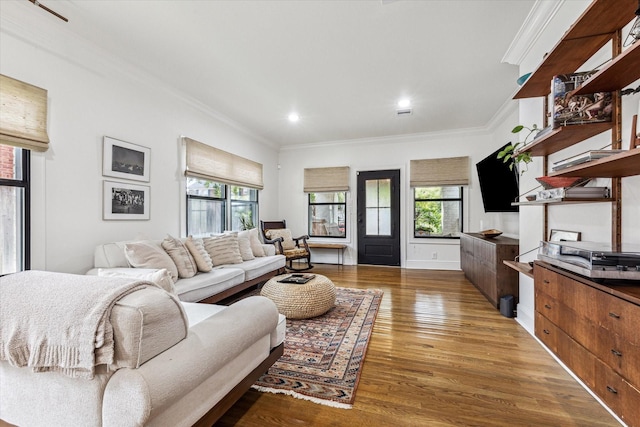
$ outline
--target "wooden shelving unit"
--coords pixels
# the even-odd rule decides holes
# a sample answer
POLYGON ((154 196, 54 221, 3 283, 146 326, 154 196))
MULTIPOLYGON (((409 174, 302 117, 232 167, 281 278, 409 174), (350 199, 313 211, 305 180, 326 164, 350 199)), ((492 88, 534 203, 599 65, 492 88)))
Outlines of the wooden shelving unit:
POLYGON ((611 129, 614 123, 608 122, 606 123, 597 123, 581 125, 572 125, 560 127, 553 130, 548 134, 535 140, 521 149, 516 153, 529 152, 534 156, 546 156, 571 146, 578 142, 589 138, 611 129))
POLYGON ((551 81, 554 75, 572 72, 581 66, 611 39, 611 34, 622 28, 634 18, 638 3, 636 0, 616 0, 614 5, 611 1, 598 0, 593 2, 591 6, 584 12, 545 58, 541 64, 520 89, 513 98, 518 99, 545 96, 550 92, 551 81))
POLYGON ((612 198, 554 198, 552 199, 547 199, 531 201, 514 202, 511 206, 528 206, 541 205, 564 204, 573 204, 596 203, 610 203, 616 200, 612 198))
POLYGON ((595 178, 600 177, 608 178, 640 175, 640 148, 637 148, 579 165, 574 166, 555 172, 549 174, 549 176, 561 176, 572 177, 574 176, 595 178))
POLYGON ((635 43, 624 51, 587 80, 578 90, 574 91, 574 95, 602 92, 609 92, 617 90, 626 86, 640 79, 640 43, 635 43))
POLYGON ((509 267, 532 278, 534 277, 533 272, 533 268, 530 264, 521 262, 507 260, 503 260, 503 263, 509 267))
MULTIPOLYGON (((640 42, 622 51, 622 28, 636 18, 637 0, 593 0, 587 9, 570 28, 515 95, 514 99, 530 97, 547 96, 551 91, 551 81, 554 75, 570 73, 577 70, 607 43, 611 42, 612 60, 573 93, 591 93, 601 91, 612 91, 614 112, 612 122, 581 125, 569 125, 555 129, 522 148, 517 153, 527 152, 534 156, 546 157, 611 129, 612 150, 621 148, 621 101, 618 91, 640 77, 640 42)), ((611 247, 618 251, 621 245, 622 211, 621 177, 640 175, 638 149, 630 148, 630 152, 618 154, 549 174, 553 176, 604 177, 611 178, 611 199, 602 200, 582 199, 524 202, 516 203, 520 205, 545 205, 544 218, 545 236, 547 227, 547 207, 555 204, 574 203, 612 202, 612 216, 611 247)))

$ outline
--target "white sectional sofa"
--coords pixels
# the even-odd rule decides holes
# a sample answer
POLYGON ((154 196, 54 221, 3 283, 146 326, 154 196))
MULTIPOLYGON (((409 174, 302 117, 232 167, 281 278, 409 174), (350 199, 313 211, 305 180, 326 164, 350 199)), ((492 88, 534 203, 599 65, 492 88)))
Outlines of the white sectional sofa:
MULTIPOLYGON (((57 371, 35 373, 30 366, 18 366, 9 359, 0 361, 0 420, 23 427, 38 426, 172 426, 211 425, 282 355, 285 330, 285 318, 277 312, 275 304, 267 298, 259 296, 248 297, 228 306, 182 302, 170 293, 145 281, 141 287, 117 300, 110 313, 110 322, 113 327, 114 361, 112 365, 96 365, 94 378, 74 378, 57 371)), ((82 277, 82 286, 95 287, 111 280, 117 285, 132 279, 65 275, 61 273, 25 272, 29 284, 40 280, 43 273, 47 283, 43 290, 70 278, 75 281, 82 277)), ((0 278, 5 317, 8 313, 7 307, 24 306, 19 288, 12 302, 7 290, 13 277, 0 278)), ((37 301, 36 311, 49 310, 56 299, 56 293, 37 301)), ((2 317, 4 324, 13 320, 2 317)), ((16 315, 20 323, 21 310, 16 315)))
MULTIPOLYGON (((259 252, 259 256, 248 256, 242 253, 241 257, 228 257, 224 254, 216 253, 213 257, 225 260, 234 260, 234 263, 226 263, 215 265, 207 272, 199 271, 191 277, 182 277, 180 273, 174 283, 175 292, 183 302, 193 302, 216 303, 238 292, 257 284, 262 283, 284 270, 286 260, 283 255, 276 255, 274 245, 260 243, 256 249, 257 231, 252 232, 254 255, 259 252)), ((162 240, 146 240, 144 241, 126 241, 101 244, 96 247, 94 254, 94 268, 88 271, 87 274, 96 275, 140 276, 141 273, 150 273, 165 266, 161 263, 155 263, 143 262, 144 269, 132 267, 131 256, 126 249, 128 244, 145 244, 159 251, 164 251, 162 240)), ((183 243, 188 239, 179 239, 183 243)), ((227 246, 223 246, 221 250, 224 251, 227 246)))

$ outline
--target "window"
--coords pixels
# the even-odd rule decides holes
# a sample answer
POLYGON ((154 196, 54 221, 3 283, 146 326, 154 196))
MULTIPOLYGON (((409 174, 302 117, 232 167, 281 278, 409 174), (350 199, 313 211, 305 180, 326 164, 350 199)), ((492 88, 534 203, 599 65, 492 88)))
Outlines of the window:
POLYGON ((237 186, 232 186, 212 181, 195 178, 187 177, 187 235, 200 236, 205 236, 215 233, 221 233, 226 230, 236 230, 253 228, 258 216, 258 190, 237 186))
POLYGON ((30 150, 4 145, 0 145, 0 275, 8 274, 30 269, 30 205, 29 201, 30 187, 30 150))
POLYGON ((230 186, 231 212, 231 230, 251 229, 254 228, 257 221, 258 213, 258 190, 250 188, 237 186, 230 186))
POLYGON ((326 192, 308 193, 309 201, 309 211, 308 216, 309 220, 308 229, 309 235, 313 237, 331 237, 346 238, 346 192, 326 192))
POLYGON ((430 237, 459 238, 462 228, 462 214, 463 208, 462 187, 452 186, 444 186, 440 187, 414 187, 414 237, 430 237))

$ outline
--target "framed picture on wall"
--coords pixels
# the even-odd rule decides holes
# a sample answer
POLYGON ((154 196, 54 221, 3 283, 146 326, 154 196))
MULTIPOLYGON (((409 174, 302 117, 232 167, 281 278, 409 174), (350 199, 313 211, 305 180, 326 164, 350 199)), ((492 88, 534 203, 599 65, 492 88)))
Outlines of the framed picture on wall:
POLYGON ((150 187, 143 185, 136 185, 127 183, 107 181, 105 179, 103 193, 103 220, 149 220, 150 194, 150 187))
POLYGON ((550 234, 549 241, 553 242, 564 241, 581 241, 581 232, 561 230, 557 230, 551 229, 550 234))
POLYGON ((139 181, 149 182, 150 150, 149 148, 105 136, 103 140, 103 176, 106 176, 139 181))

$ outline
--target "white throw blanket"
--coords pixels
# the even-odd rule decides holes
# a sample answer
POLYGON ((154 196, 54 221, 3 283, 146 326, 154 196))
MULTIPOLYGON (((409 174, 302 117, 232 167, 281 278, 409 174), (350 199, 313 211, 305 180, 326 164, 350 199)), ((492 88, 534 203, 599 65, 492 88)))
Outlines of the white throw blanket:
POLYGON ((109 320, 112 308, 116 301, 129 293, 148 286, 157 286, 149 282, 126 278, 99 277, 37 271, 26 271, 0 277, 0 361, 8 361, 11 365, 19 367, 30 366, 35 371, 57 371, 69 376, 90 379, 94 377, 95 366, 113 363, 114 353, 113 330, 109 320))

